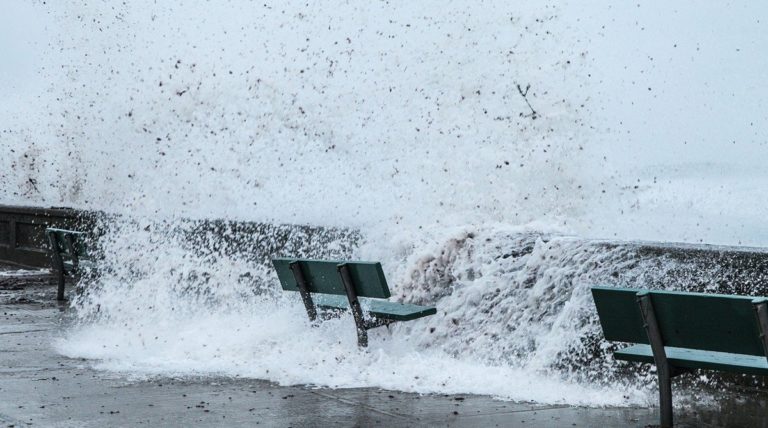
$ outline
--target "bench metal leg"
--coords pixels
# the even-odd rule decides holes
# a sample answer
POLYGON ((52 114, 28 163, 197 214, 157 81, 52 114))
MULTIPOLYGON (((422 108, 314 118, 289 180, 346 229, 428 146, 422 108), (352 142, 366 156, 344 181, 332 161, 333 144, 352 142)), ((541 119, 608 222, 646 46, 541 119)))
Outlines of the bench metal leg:
POLYGON ((664 428, 673 427, 673 411, 672 400, 671 379, 671 375, 668 370, 664 371, 660 370, 657 365, 658 375, 659 394, 660 412, 660 426, 664 428))
POLYGON ((362 329, 356 322, 356 326, 357 338, 358 346, 364 348, 368 346, 368 337, 367 330, 363 327, 362 329))
POLYGON ((648 292, 640 292, 637 296, 637 300, 644 323, 644 327, 646 331, 653 354, 657 370, 659 389, 660 419, 660 424, 662 428, 669 428, 673 426, 673 415, 671 382, 673 367, 670 365, 665 352, 663 338, 653 308, 651 297, 648 292))
POLYGON ((299 262, 295 261, 288 264, 293 274, 300 292, 302 300, 309 318, 310 322, 314 322, 317 318, 317 311, 313 301, 305 278, 299 262))
POLYGON ((60 253, 56 235, 51 233, 50 232, 47 236, 51 250, 52 264, 53 269, 57 277, 57 301, 65 301, 65 273, 63 260, 60 253))
POLYGON ((65 276, 63 270, 59 270, 57 273, 57 301, 65 301, 65 276))
POLYGON ((345 288, 346 293, 356 326, 358 346, 363 347, 368 347, 368 338, 366 324, 360 304, 356 293, 355 286, 350 274, 348 266, 345 264, 339 264, 337 268, 345 288))

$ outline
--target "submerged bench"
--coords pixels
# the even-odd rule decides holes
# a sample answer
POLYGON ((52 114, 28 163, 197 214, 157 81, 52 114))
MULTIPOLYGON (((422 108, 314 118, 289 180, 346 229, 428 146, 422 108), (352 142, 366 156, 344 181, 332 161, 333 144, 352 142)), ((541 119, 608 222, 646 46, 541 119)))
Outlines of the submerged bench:
POLYGON ((663 291, 653 291, 604 287, 592 287, 592 293, 605 338, 611 341, 626 342, 636 344, 614 352, 616 360, 656 364, 660 394, 661 427, 671 427, 673 423, 671 387, 671 378, 694 369, 703 369, 755 375, 768 375, 768 299, 742 296, 663 291))
POLYGON ((351 310, 356 325, 358 345, 365 348, 368 343, 367 330, 399 321, 408 321, 435 314, 437 309, 431 307, 385 301, 391 295, 380 262, 342 261, 331 261, 283 258, 276 258, 272 260, 283 290, 300 292, 301 296, 310 321, 315 321, 318 316, 318 309, 329 311, 338 311, 351 310), (369 318, 364 317, 364 311, 370 314, 369 318))
POLYGON ((77 231, 53 228, 46 228, 46 234, 50 247, 53 266, 53 270, 56 272, 58 285, 57 296, 57 300, 61 301, 65 300, 64 294, 65 288, 65 275, 79 276, 86 270, 94 269, 95 265, 90 256, 85 242, 86 234, 82 232, 77 231))

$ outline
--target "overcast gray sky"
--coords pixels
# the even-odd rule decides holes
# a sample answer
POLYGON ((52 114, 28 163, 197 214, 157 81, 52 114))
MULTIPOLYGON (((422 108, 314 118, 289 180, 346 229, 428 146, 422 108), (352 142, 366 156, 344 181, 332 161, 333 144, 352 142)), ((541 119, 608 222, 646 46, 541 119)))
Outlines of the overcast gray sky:
POLYGON ((25 0, 0 0, 0 65, 0 90, 3 100, 0 112, 5 109, 14 110, 21 108, 27 108, 29 104, 33 104, 38 93, 47 89, 47 82, 40 77, 39 71, 43 64, 43 51, 47 43, 46 30, 48 16, 35 7, 31 1, 25 0))

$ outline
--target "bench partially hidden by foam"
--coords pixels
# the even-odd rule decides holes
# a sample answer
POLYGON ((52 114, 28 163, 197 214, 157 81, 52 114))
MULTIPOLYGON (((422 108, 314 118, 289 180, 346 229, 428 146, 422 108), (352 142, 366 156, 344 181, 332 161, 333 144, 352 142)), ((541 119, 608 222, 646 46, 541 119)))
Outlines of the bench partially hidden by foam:
POLYGON ((315 321, 318 317, 318 309, 322 310, 320 316, 327 316, 339 311, 351 310, 356 324, 358 345, 365 348, 368 343, 367 330, 399 321, 408 321, 435 314, 437 310, 433 307, 386 301, 391 296, 380 262, 342 261, 335 261, 281 258, 276 258, 272 260, 282 287, 286 291, 296 291, 300 293, 310 321, 315 321))
POLYGON ((671 378, 698 369, 713 370, 747 374, 768 375, 768 299, 746 296, 667 291, 653 291, 623 288, 593 287, 592 294, 606 340, 635 344, 614 353, 614 357, 618 360, 655 364, 657 369, 662 427, 671 427, 673 423, 671 385, 671 378))

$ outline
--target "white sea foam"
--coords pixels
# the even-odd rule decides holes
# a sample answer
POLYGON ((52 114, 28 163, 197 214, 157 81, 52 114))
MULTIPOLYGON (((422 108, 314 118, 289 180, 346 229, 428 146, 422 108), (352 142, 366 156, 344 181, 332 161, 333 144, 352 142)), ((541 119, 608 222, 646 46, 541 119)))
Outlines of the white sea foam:
POLYGON ((420 346, 418 338, 426 327, 425 321, 414 322, 406 332, 399 328, 371 332, 371 346, 365 352, 357 349, 352 320, 346 317, 324 323, 318 328, 311 328, 301 305, 294 304, 280 307, 271 301, 267 304, 255 305, 252 311, 205 315, 192 318, 174 320, 163 318, 161 323, 139 324, 126 328, 123 323, 88 325, 71 333, 57 348, 65 355, 96 360, 95 367, 136 376, 178 376, 219 375, 265 379, 284 384, 306 384, 329 387, 374 387, 420 393, 482 394, 510 400, 589 405, 646 405, 652 402, 651 391, 623 385, 608 387, 580 383, 537 372, 531 368, 488 364, 476 360, 473 355, 462 357, 444 351, 420 346))
POLYGON ((583 338, 597 332, 587 287, 608 270, 617 269, 617 263, 587 273, 584 261, 611 258, 611 254, 579 241, 560 237, 545 243, 528 229, 496 226, 480 230, 438 228, 424 233, 434 238, 410 254, 400 253, 408 262, 386 260, 394 295, 409 301, 436 303, 438 315, 371 331, 369 349, 357 349, 353 320, 347 315, 311 327, 299 299, 280 292, 272 269, 237 256, 227 257, 216 251, 201 256, 185 249, 183 235, 149 232, 140 224, 129 224, 122 230, 113 226, 107 265, 115 267, 77 299, 78 320, 55 346, 66 356, 94 359, 95 367, 136 376, 184 376, 219 375, 267 379, 284 384, 307 384, 331 387, 376 387, 424 393, 474 393, 514 400, 587 405, 648 405, 650 379, 637 375, 630 378, 620 377, 602 354, 592 366, 579 367, 574 362, 593 352, 583 338), (521 250, 521 255, 503 257, 507 252, 521 250), (389 269, 392 264, 409 268, 389 269), (584 253, 585 260, 572 260, 584 253))

